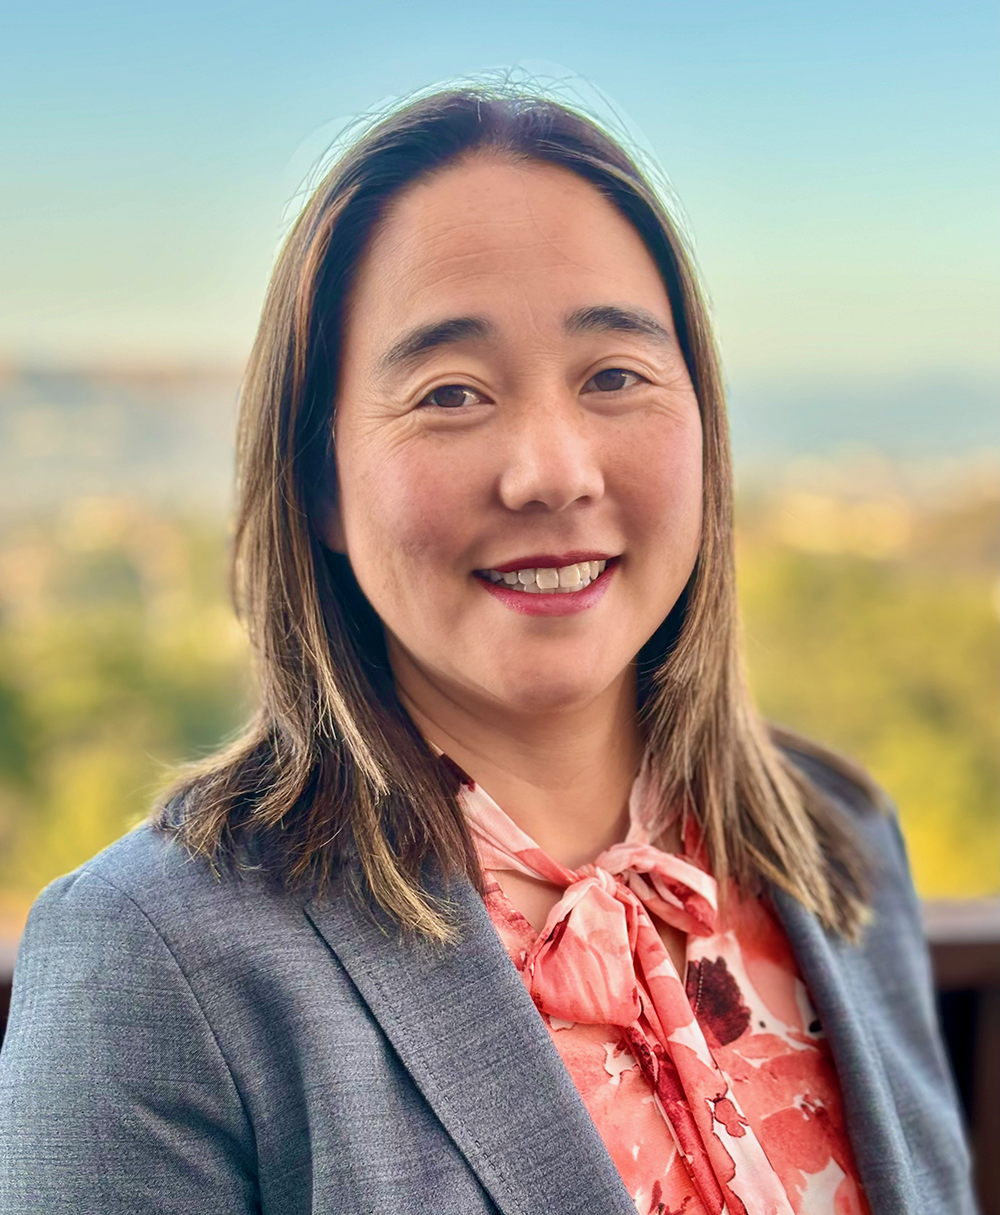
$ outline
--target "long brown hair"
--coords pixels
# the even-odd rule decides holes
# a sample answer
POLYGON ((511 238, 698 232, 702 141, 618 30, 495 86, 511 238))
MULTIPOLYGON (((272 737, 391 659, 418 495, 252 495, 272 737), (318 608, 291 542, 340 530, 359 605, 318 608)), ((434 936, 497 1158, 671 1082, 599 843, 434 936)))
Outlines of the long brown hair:
POLYGON ((395 696, 380 623, 343 557, 330 552, 318 536, 318 502, 330 486, 335 401, 343 312, 360 259, 388 203, 414 182, 470 153, 482 152, 562 166, 595 186, 636 229, 661 272, 700 409, 704 436, 704 526, 697 566, 676 606, 638 656, 640 721, 664 788, 664 807, 682 804, 702 823, 713 872, 753 891, 770 882, 786 890, 834 929, 853 937, 865 916, 864 862, 843 815, 789 756, 796 751, 825 763, 860 805, 874 794, 866 776, 847 762, 768 728, 757 714, 742 676, 733 556, 731 467, 723 388, 706 305, 679 229, 633 159, 592 120, 559 103, 514 90, 472 86, 415 100, 377 123, 347 151, 319 185, 284 244, 273 274, 243 388, 238 438, 238 511, 233 564, 234 601, 249 631, 256 667, 260 708, 242 736, 225 750, 187 769, 153 816, 156 825, 179 836, 190 851, 221 863, 238 859, 249 842, 281 882, 325 888, 335 871, 343 870, 401 926, 441 940, 451 933, 445 911, 425 890, 425 865, 482 883, 476 855, 458 806, 454 778, 432 755, 395 696))

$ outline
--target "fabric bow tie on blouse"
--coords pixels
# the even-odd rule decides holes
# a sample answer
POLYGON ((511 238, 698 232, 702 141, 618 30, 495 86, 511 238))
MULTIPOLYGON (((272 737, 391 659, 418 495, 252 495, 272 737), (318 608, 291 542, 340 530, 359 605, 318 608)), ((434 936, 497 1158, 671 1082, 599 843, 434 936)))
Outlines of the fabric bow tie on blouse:
POLYGON ((694 937, 709 937, 716 931, 717 885, 711 874, 683 856, 667 853, 648 842, 658 798, 648 764, 644 764, 629 799, 631 826, 625 841, 606 850, 591 863, 572 871, 555 861, 515 824, 482 788, 465 776, 459 797, 485 871, 513 871, 564 889, 524 960, 521 975, 537 1008, 558 1024, 606 1024, 620 1030, 622 1042, 648 1079, 706 1212, 718 1215, 793 1215, 788 1197, 713 1056, 677 970, 654 925, 652 916, 694 937))
POLYGON ((564 888, 564 894, 552 909, 524 968, 533 1000, 542 1012, 566 1021, 628 1027, 651 1005, 647 984, 666 963, 679 979, 648 914, 685 933, 706 937, 714 931, 717 908, 717 883, 708 873, 679 855, 667 853, 649 844, 644 812, 649 802, 650 780, 645 767, 633 787, 630 803, 631 826, 626 840, 607 849, 591 863, 572 871, 558 863, 526 836, 480 788, 467 781, 462 790, 463 805, 484 870, 513 871, 564 888))
POLYGON ((715 920, 714 880, 681 858, 669 856, 650 846, 622 843, 575 872, 538 860, 533 873, 567 889, 550 914, 527 968, 531 976, 530 994, 541 1011, 567 1021, 628 1026, 638 1020, 648 1002, 641 995, 650 957, 642 946, 648 930, 656 931, 642 910, 653 911, 667 924, 694 935, 709 935, 715 920))

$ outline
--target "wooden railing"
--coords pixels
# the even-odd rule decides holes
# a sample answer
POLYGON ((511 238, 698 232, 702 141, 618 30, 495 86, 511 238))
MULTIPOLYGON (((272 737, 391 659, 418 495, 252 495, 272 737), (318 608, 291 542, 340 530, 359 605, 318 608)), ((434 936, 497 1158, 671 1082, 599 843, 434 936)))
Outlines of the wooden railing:
MULTIPOLYGON (((1000 899, 924 903, 924 920, 933 962, 942 1030, 959 1092, 976 1161, 976 1178, 982 1215, 1000 1215, 1000 1075, 1000 899)), ((6 1025, 16 947, 0 941, 0 1042, 6 1025)))
POLYGON ((984 900, 925 902, 924 907, 925 930, 931 949, 942 1029, 965 1114, 975 1161, 981 1215, 1000 1215, 1000 1012, 1000 900, 984 900))

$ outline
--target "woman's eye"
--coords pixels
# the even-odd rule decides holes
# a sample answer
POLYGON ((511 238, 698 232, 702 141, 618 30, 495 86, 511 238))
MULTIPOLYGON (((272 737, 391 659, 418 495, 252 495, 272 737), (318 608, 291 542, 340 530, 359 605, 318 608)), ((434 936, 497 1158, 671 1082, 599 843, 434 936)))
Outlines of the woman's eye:
POLYGON ((464 385, 452 384, 438 387, 421 400, 420 405, 428 405, 445 409, 455 409, 473 403, 480 395, 464 385))
POLYGON ((642 381, 642 377, 636 373, 620 368, 609 368, 596 373, 587 383, 584 387, 584 391, 613 392, 622 390, 642 381))

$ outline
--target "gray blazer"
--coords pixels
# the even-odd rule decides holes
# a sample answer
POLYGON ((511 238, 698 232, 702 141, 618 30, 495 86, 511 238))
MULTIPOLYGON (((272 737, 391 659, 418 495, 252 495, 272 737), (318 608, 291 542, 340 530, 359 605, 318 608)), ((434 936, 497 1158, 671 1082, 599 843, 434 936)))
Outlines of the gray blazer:
MULTIPOLYGON (((259 875, 219 878, 148 827, 140 827, 42 893, 31 914, 17 962, 9 1031, 0 1059, 0 1215, 248 1215, 350 1215, 421 1212, 427 1215, 636 1215, 635 1208, 475 890, 464 880, 449 889, 462 931, 461 945, 444 950, 409 944, 342 895, 321 902, 287 896, 259 875)), ((877 866, 876 920, 860 948, 835 940, 797 903, 776 890, 773 896, 833 1048, 861 1179, 875 1215, 967 1215, 975 1210, 960 1118, 935 1022, 927 955, 898 828, 893 819, 870 814, 857 820, 877 866)))

